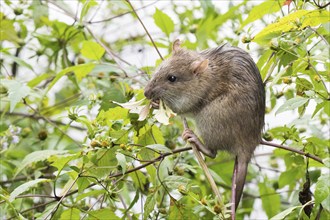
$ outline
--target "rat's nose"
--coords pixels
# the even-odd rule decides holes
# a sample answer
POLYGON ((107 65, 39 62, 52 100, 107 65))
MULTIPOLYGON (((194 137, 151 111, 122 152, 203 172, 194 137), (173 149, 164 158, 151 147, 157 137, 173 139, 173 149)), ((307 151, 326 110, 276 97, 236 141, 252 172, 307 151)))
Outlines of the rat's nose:
POLYGON ((152 89, 149 83, 145 88, 144 94, 146 98, 151 99, 152 97, 152 89))

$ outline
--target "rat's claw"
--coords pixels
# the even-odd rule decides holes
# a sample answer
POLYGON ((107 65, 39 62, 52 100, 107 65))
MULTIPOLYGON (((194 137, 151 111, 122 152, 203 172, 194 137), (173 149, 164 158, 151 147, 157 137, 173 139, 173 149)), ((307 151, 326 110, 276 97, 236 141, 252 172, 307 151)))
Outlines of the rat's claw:
POLYGON ((197 141, 196 140, 196 138, 198 139, 192 130, 188 129, 185 129, 182 135, 182 137, 185 141, 189 141, 190 143, 194 142, 193 140, 197 141))
POLYGON ((205 155, 211 157, 211 158, 215 158, 216 154, 216 151, 209 149, 206 147, 204 145, 199 139, 193 131, 189 129, 185 129, 182 135, 183 139, 188 142, 194 144, 198 149, 200 151, 205 155))

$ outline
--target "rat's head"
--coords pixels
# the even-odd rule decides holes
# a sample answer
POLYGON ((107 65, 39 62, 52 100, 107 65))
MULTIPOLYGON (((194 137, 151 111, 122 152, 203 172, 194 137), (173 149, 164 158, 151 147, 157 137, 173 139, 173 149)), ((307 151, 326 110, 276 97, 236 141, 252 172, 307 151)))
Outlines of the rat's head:
POLYGON ((205 86, 203 86, 208 79, 207 74, 209 62, 207 59, 203 58, 196 52, 180 48, 180 41, 176 40, 173 44, 172 56, 161 63, 148 84, 145 89, 145 96, 149 99, 156 101, 161 100, 176 113, 180 114, 189 113, 200 107, 200 103, 202 103, 205 95, 205 86))

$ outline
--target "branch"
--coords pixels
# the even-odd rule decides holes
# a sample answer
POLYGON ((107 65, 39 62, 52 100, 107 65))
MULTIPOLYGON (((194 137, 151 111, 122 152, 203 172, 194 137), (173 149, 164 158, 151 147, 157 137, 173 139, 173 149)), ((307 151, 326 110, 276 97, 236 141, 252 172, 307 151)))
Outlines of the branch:
POLYGON ((270 142, 269 142, 262 140, 261 140, 260 144, 261 144, 277 148, 283 149, 289 151, 305 156, 314 160, 322 164, 324 164, 321 158, 318 157, 314 155, 307 153, 303 152, 303 151, 286 146, 270 142))
POLYGON ((131 0, 126 0, 128 4, 129 4, 137 18, 143 27, 143 28, 151 41, 159 56, 163 61, 164 59, 161 54, 151 36, 149 32, 140 18, 137 13, 130 1, 131 0))
MULTIPOLYGON (((49 121, 54 124, 59 125, 67 126, 69 124, 63 122, 50 119, 46 120, 45 117, 34 114, 28 114, 16 112, 8 112, 0 111, 0 115, 4 114, 8 116, 19 116, 27 118, 30 118, 36 120, 40 120, 38 119, 45 120, 43 121, 49 122, 49 121)), ((85 128, 73 125, 70 125, 70 127, 78 130, 84 131, 86 130, 85 128)))

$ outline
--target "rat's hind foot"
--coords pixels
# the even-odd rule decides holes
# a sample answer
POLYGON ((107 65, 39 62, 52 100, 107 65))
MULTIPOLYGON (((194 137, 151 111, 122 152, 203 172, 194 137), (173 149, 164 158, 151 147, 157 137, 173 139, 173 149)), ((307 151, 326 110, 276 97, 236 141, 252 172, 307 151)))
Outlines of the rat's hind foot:
POLYGON ((182 135, 183 139, 188 142, 191 143, 195 144, 199 151, 200 151, 205 155, 212 158, 215 158, 216 154, 215 152, 211 150, 204 146, 204 145, 195 134, 192 130, 188 129, 185 129, 182 135))

